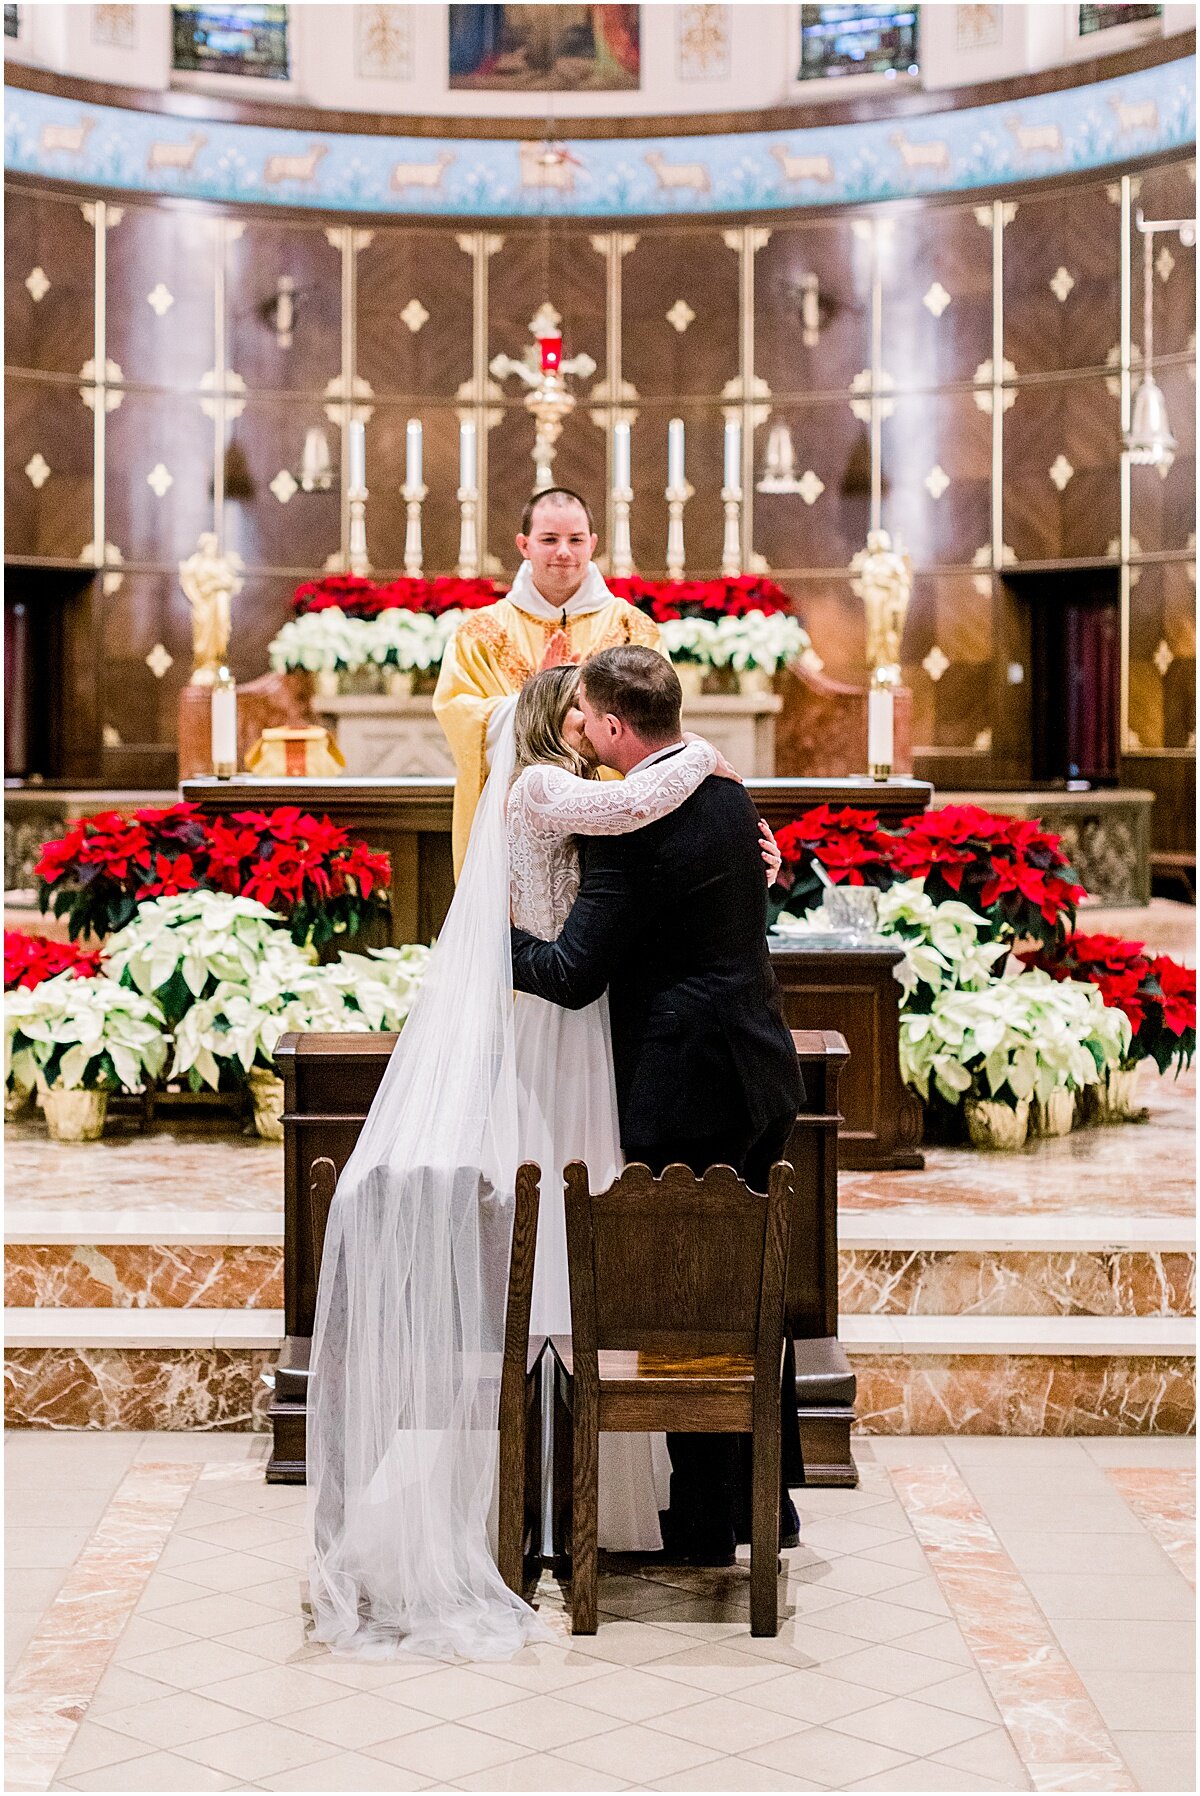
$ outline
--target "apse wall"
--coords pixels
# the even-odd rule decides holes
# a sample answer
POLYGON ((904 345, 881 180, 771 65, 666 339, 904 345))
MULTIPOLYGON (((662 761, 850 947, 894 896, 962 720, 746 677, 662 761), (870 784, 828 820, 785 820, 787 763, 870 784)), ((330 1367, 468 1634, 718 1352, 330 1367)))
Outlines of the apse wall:
MULTIPOLYGON (((75 775, 121 785, 170 782, 178 695, 190 668, 190 619, 175 570, 206 528, 244 558, 247 584, 235 607, 232 660, 239 680, 260 674, 297 580, 344 558, 349 520, 343 494, 296 490, 307 431, 326 431, 336 463, 350 403, 367 422, 370 557, 381 574, 401 571, 405 423, 425 423, 426 570, 449 571, 456 561, 458 421, 474 416, 481 444, 484 545, 497 571, 513 571, 513 532, 532 477, 532 428, 517 385, 488 373, 495 354, 520 355, 544 298, 562 313, 566 353, 595 361, 562 434, 555 475, 605 504, 613 421, 632 421, 635 562, 647 574, 664 570, 667 419, 687 423, 689 573, 718 570, 723 420, 743 418, 748 536, 755 560, 789 589, 830 675, 863 678, 863 621, 846 569, 874 521, 901 535, 917 568, 904 652, 920 769, 944 787, 1029 779, 1037 621, 1030 580, 1046 574, 1120 589, 1123 778, 1159 791, 1158 845, 1187 827, 1194 752, 1195 253, 1171 236, 1158 245, 1154 289, 1155 363, 1179 446, 1169 473, 1129 467, 1120 454, 1122 410, 1140 368, 1141 308, 1133 213, 1176 218, 1195 213, 1193 121, 1163 96, 1191 89, 1190 38, 1165 50, 1073 74, 1039 97, 990 88, 916 120, 875 107, 908 197, 828 199, 818 171, 789 203, 731 205, 715 187, 666 189, 656 214, 580 216, 582 188, 542 187, 539 216, 423 212, 426 194, 393 189, 387 212, 325 203, 281 177, 270 205, 239 200, 236 163, 221 197, 185 197, 168 158, 160 158, 160 192, 136 191, 99 152, 122 130, 146 167, 146 141, 183 146, 217 127, 155 112, 153 95, 123 113, 102 90, 58 81, 54 95, 10 85, 6 222, 7 404, 6 535, 10 595, 103 565, 86 606, 63 611, 75 775), (758 492, 772 425, 790 427, 799 492, 758 492), (283 276, 294 283, 294 325, 281 334, 275 304, 283 276), (969 131, 999 146, 992 164, 961 149, 969 131), (1095 74, 1158 87, 1101 90, 1095 74)), ((802 130, 774 132, 762 152, 786 179, 785 155, 817 154, 802 130)), ((267 154, 301 156, 313 136, 285 131, 267 154)), ((262 154, 244 178, 257 194, 269 166, 262 154)))

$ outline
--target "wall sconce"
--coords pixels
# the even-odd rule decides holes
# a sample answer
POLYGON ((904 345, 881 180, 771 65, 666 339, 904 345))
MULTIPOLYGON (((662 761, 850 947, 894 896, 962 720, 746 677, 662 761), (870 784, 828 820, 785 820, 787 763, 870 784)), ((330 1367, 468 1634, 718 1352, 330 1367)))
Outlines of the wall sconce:
POLYGON ((330 450, 326 435, 322 427, 310 427, 306 432, 301 464, 300 487, 304 492, 327 491, 333 486, 333 474, 330 450))
POLYGON ((261 315, 275 333, 277 344, 281 350, 292 347, 296 307, 297 287, 294 278, 289 275, 282 275, 277 279, 275 296, 261 307, 261 315))
POLYGON ((802 492, 801 483, 795 473, 795 451, 789 425, 780 419, 771 425, 767 442, 764 473, 755 486, 760 493, 793 494, 802 492))
POLYGON ((1164 395, 1153 377, 1153 239, 1156 232, 1167 231, 1178 232, 1181 244, 1189 248, 1196 242, 1196 225, 1192 220, 1147 221, 1139 207, 1136 214, 1136 226, 1143 238, 1143 374, 1133 399, 1130 427, 1124 437, 1124 447, 1133 465, 1156 466, 1164 477, 1169 470, 1175 457, 1176 442, 1171 431, 1164 395))

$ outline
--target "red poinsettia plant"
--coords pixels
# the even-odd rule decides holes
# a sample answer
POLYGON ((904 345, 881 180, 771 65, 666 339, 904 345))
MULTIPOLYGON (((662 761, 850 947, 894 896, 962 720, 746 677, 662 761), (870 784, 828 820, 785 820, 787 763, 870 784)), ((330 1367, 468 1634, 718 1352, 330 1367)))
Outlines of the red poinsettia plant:
POLYGON ((975 806, 946 806, 905 819, 896 830, 882 828, 876 811, 824 805, 776 833, 784 862, 779 884, 783 894, 781 908, 801 913, 819 903, 822 881, 818 865, 832 884, 872 885, 884 891, 896 882, 920 877, 933 901, 962 900, 988 919, 996 930, 1008 937, 1034 936, 1047 943, 1060 942, 1074 924, 1077 902, 1086 895, 1073 876, 1058 839, 1032 820, 992 815, 975 806))
POLYGON ((402 609, 438 616, 450 610, 474 610, 494 603, 503 593, 491 579, 440 576, 431 579, 403 577, 387 583, 378 583, 364 577, 350 574, 332 574, 302 583, 293 594, 293 607, 298 615, 337 608, 353 618, 374 619, 387 610, 402 609))
POLYGON ((41 935, 4 930, 4 989, 8 991, 17 987, 32 988, 64 972, 69 972, 78 977, 90 978, 98 974, 102 957, 100 950, 84 950, 72 942, 62 942, 41 935))
POLYGON ((1102 934, 1073 934, 1060 944, 1028 951, 1019 956, 1026 964, 1047 971, 1054 979, 1079 981, 1097 985, 1106 1005, 1122 1009, 1131 1022, 1132 1036, 1127 1065, 1145 1058, 1153 1059, 1162 1073, 1174 1064, 1177 1072, 1192 1062, 1196 1043, 1196 972, 1167 957, 1147 955, 1144 944, 1102 934))
POLYGON ((791 612, 793 608, 790 596, 775 583, 759 575, 743 575, 703 581, 655 581, 636 576, 611 579, 606 583, 615 596, 626 599, 660 623, 687 617, 715 619, 724 616, 743 616, 750 612, 791 612))
POLYGON ((136 811, 131 818, 112 811, 74 822, 63 837, 46 843, 36 866, 41 910, 68 917, 71 938, 102 937, 126 926, 141 901, 202 888, 247 895, 288 918, 293 939, 320 947, 335 933, 351 934, 387 909, 391 872, 388 855, 374 851, 326 818, 318 819, 294 807, 236 813, 228 819, 206 817, 194 802, 136 811))

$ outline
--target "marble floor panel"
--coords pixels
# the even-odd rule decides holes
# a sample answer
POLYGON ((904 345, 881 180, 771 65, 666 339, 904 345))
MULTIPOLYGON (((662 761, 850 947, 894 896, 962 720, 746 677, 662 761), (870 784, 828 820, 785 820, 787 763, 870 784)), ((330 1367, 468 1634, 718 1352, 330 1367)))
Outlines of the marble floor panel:
POLYGON ((1193 1790, 1192 1727, 1178 1671, 1126 1672, 1130 1651, 1158 1667, 1190 1623, 1194 1597, 1185 1556, 1195 1481, 1186 1441, 936 1439, 858 1441, 859 1488, 797 1491, 802 1544, 784 1555, 779 1636, 755 1640, 748 1632, 748 1565, 708 1570, 623 1561, 601 1574, 598 1634, 572 1639, 560 1587, 544 1577, 536 1600, 555 1637, 506 1663, 364 1662, 337 1658, 306 1640, 300 1611, 306 1493, 263 1482, 266 1442, 255 1436, 10 1434, 7 1519, 10 1610, 18 1602, 27 1636, 8 1668, 8 1788, 16 1790, 953 1790, 1193 1790))

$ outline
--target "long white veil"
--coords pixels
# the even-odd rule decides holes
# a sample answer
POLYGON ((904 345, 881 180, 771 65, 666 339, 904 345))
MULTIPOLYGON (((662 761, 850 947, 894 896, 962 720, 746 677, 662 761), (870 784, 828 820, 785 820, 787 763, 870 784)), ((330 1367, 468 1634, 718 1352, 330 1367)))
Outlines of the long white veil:
POLYGON ((380 1657, 410 1652, 432 1657, 505 1658, 550 1632, 498 1575, 490 1522, 497 1464, 498 1404, 518 1148, 505 803, 514 762, 511 719, 495 746, 460 882, 423 982, 333 1201, 323 1248, 308 1404, 307 1458, 313 1554, 309 1577, 315 1636, 338 1651, 380 1657))

